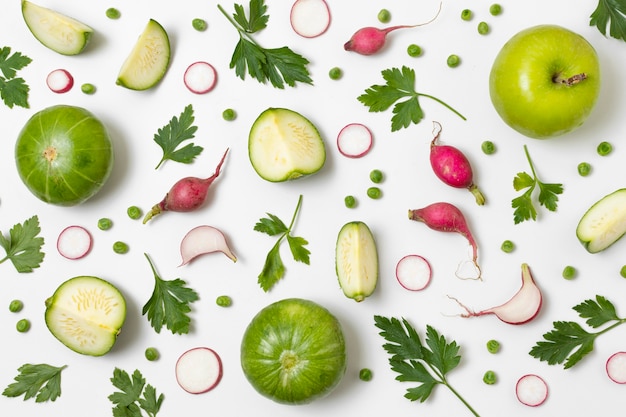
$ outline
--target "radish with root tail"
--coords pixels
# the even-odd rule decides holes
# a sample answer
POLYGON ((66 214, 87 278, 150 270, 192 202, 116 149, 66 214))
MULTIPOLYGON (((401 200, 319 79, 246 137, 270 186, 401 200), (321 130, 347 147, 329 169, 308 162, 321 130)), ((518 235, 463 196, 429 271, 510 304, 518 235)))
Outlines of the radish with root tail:
POLYGON ((518 379, 515 389, 518 400, 523 404, 532 407, 538 406, 544 403, 548 396, 548 387, 544 379, 537 375, 533 374, 527 374, 518 379))
POLYGON ((214 227, 206 225, 202 225, 193 228, 184 236, 181 242, 180 249, 182 260, 181 266, 186 265, 196 258, 202 255, 217 252, 221 252, 234 262, 238 260, 231 250, 227 242, 224 234, 218 229, 214 227))

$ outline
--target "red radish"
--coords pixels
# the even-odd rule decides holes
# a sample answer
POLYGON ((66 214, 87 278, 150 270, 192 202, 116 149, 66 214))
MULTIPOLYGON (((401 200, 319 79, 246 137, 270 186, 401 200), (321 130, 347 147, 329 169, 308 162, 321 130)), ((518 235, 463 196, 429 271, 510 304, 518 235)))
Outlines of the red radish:
POLYGON ((606 362, 606 371, 609 378, 613 381, 619 384, 626 384, 626 351, 621 351, 615 353, 610 356, 606 362))
POLYGON ((528 374, 520 377, 516 384, 516 396, 521 403, 528 406, 535 407, 544 403, 548 396, 548 387, 545 381, 537 375, 533 374, 528 374))
POLYGON ((57 69, 50 72, 47 77, 46 80, 47 85, 51 91, 61 94, 61 93, 65 93, 71 90, 74 84, 74 80, 71 74, 67 70, 63 69, 57 69))
POLYGON ((199 394, 207 392, 217 386, 221 379, 222 375, 222 363, 218 354, 212 349, 205 347, 197 347, 184 352, 178 359, 175 366, 175 371, 176 379, 181 388, 186 391, 193 394, 199 394))
POLYGON ((324 34, 330 25, 331 19, 330 10, 325 0, 296 0, 292 6, 290 14, 290 20, 293 30, 299 35, 306 38, 313 38, 324 34))
POLYGON ((442 129, 440 124, 435 121, 435 134, 430 147, 430 162, 433 170, 437 177, 447 185, 457 188, 466 188, 470 190, 474 196, 478 205, 484 205, 485 199, 483 195, 473 181, 473 171, 469 161, 463 153, 458 149, 454 147, 446 145, 439 145, 438 143, 442 129))
POLYGON ((400 259, 396 266, 396 278, 402 287, 411 291, 418 291, 424 289, 429 283, 431 279, 431 268, 429 263, 426 259, 419 255, 411 254, 412 255, 407 255, 400 259))
POLYGON ((184 237, 181 242, 180 249, 182 260, 180 267, 187 264, 200 255, 216 252, 222 252, 235 263, 237 259, 227 244, 224 234, 218 228, 206 225, 202 226, 198 226, 190 230, 184 237))
POLYGON ((505 303, 501 305, 477 312, 471 311, 457 300, 453 298, 459 305, 465 309, 467 313, 460 316, 462 317, 475 317, 492 314, 497 316, 503 322, 516 325, 527 323, 537 316, 542 306, 542 294, 535 282, 528 266, 525 262, 522 266, 522 283, 521 287, 515 295, 505 303))
POLYGON ((57 239, 57 250, 65 258, 73 260, 79 259, 87 255, 91 249, 92 245, 92 237, 88 230, 81 226, 75 225, 71 225, 62 230, 57 239))
POLYGON ((358 158, 367 154, 372 147, 373 139, 372 133, 368 127, 359 123, 350 123, 341 129, 337 138, 337 146, 340 153, 345 156, 351 158, 358 158))
POLYGON ((189 65, 184 74, 183 79, 185 86, 192 92, 196 94, 204 94, 210 92, 215 86, 217 79, 217 73, 215 69, 210 63, 199 61, 189 65))
POLYGON ((193 211, 202 206, 206 199, 209 187, 219 175, 221 167, 225 160, 228 150, 227 149, 221 159, 213 175, 207 178, 190 177, 186 177, 176 182, 168 192, 161 202, 153 206, 143 219, 144 224, 157 215, 165 211, 182 212, 188 212, 193 211))

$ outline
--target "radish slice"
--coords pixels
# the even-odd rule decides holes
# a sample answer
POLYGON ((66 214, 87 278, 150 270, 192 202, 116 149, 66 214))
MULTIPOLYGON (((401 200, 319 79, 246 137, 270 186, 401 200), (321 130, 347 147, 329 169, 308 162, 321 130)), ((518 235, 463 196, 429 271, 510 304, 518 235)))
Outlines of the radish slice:
POLYGON ((62 230, 57 239, 57 250, 65 258, 73 260, 80 259, 88 254, 92 246, 92 236, 83 226, 73 225, 62 230))
POLYGON ((350 158, 358 158, 367 154, 372 147, 373 137, 369 128, 362 124, 358 123, 351 123, 342 128, 337 137, 337 144, 339 152, 343 155, 350 158))
POLYGON ((183 78, 185 86, 192 92, 196 94, 204 94, 210 92, 215 86, 217 79, 217 73, 214 67, 210 63, 199 61, 191 64, 186 70, 183 78))
POLYGON ((222 375, 222 363, 218 354, 212 349, 205 347, 195 347, 183 353, 176 362, 175 369, 176 378, 178 383, 183 390, 193 394, 199 394, 207 392, 217 386, 221 379, 222 375))
POLYGON ((535 407, 544 403, 548 395, 548 387, 545 381, 539 376, 532 374, 528 374, 521 377, 516 384, 516 396, 521 403, 528 406, 535 407))
POLYGON ((626 384, 626 352, 622 351, 621 352, 617 352, 610 356, 606 363, 606 370, 607 374, 611 380, 619 384, 626 384))
POLYGON ((401 286, 410 291, 418 291, 424 289, 429 284, 431 277, 431 268, 429 262, 421 256, 413 254, 411 255, 407 255, 399 260, 396 266, 396 277, 401 286))
POLYGON ((324 34, 330 25, 331 19, 330 10, 325 0, 296 0, 292 6, 290 16, 291 25, 294 31, 299 35, 306 38, 314 38, 324 34))
POLYGON ((200 255, 216 252, 222 252, 235 263, 238 260, 229 247, 224 234, 218 229, 211 226, 206 225, 193 228, 185 235, 181 242, 180 249, 182 260, 180 267, 187 264, 200 255))
POLYGON ((71 90, 74 84, 74 80, 71 74, 67 70, 61 69, 57 69, 50 72, 47 77, 46 80, 47 85, 51 91, 61 94, 61 93, 65 93, 71 90))

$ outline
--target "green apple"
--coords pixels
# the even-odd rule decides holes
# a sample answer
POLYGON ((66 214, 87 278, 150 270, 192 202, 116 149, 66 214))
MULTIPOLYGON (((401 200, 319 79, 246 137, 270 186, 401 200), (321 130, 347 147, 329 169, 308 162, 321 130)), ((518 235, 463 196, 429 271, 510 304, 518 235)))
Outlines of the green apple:
POLYGON ((591 112, 597 100, 600 89, 600 68, 597 53, 591 44, 580 35, 560 26, 552 25, 539 25, 521 31, 506 42, 496 57, 491 70, 489 79, 490 97, 496 110, 505 123, 522 134, 532 138, 544 139, 564 134, 582 125, 591 112))

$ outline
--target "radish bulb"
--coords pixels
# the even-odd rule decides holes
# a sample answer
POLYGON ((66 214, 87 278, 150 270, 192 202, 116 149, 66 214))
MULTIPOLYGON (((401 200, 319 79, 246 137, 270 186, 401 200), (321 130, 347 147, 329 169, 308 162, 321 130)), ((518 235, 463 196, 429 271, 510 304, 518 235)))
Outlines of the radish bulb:
POLYGON ((545 381, 539 376, 532 374, 528 374, 521 377, 516 384, 516 396, 521 403, 528 406, 535 407, 544 403, 548 395, 548 387, 545 381))
POLYGON ((218 229, 211 226, 205 225, 193 228, 185 235, 181 242, 180 249, 182 260, 181 266, 186 265, 199 256, 205 254, 216 252, 221 252, 234 262, 238 260, 230 249, 223 233, 218 229))

